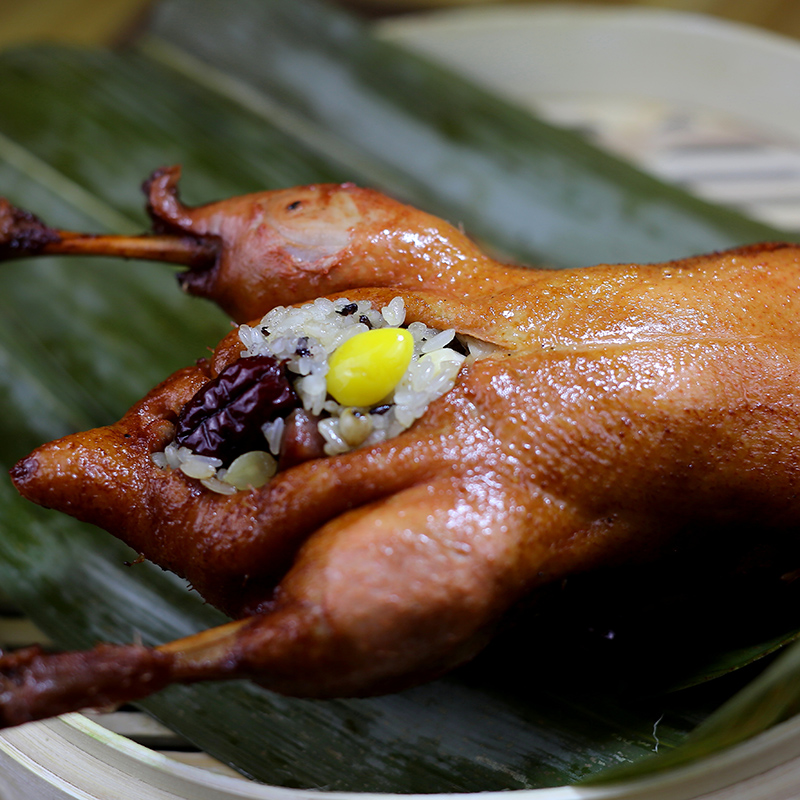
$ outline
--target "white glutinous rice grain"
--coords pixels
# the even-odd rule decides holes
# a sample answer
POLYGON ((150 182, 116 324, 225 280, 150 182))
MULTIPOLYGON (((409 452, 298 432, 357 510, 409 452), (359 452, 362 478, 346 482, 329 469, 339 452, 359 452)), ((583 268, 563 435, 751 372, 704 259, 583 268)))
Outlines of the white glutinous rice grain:
POLYGON ((396 297, 391 300, 389 304, 380 311, 386 323, 390 327, 401 327, 405 319, 405 306, 402 297, 396 297))
POLYGON ((275 419, 262 425, 262 432, 264 435, 270 452, 276 456, 280 454, 280 448, 285 426, 285 420, 281 416, 275 419))

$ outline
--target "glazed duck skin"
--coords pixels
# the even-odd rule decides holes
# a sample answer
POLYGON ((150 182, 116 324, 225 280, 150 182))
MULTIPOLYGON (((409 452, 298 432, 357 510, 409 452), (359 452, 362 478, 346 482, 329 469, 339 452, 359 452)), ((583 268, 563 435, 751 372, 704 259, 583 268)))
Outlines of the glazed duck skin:
POLYGON ((188 229, 206 250, 216 240, 214 263, 188 275, 214 274, 224 307, 238 317, 259 318, 268 308, 260 286, 275 285, 275 303, 339 293, 380 306, 401 295, 410 319, 459 332, 494 345, 487 355, 464 366, 453 389, 431 405, 410 430, 381 444, 295 465, 261 488, 224 496, 211 493, 177 470, 161 469, 150 460, 173 436, 176 416, 198 389, 241 355, 235 333, 224 339, 210 359, 176 373, 127 413, 118 424, 44 444, 12 469, 12 480, 25 497, 105 528, 151 560, 186 577, 203 596, 235 618, 230 624, 154 649, 123 645, 49 657, 32 650, 0 659, 0 719, 7 725, 101 702, 137 699, 171 682, 248 677, 280 693, 318 697, 374 694, 435 677, 476 655, 506 612, 536 589, 586 571, 656 559, 662 552, 748 525, 776 537, 795 531, 800 519, 800 354, 800 248, 779 245, 753 247, 661 265, 604 266, 557 272, 506 267, 490 260, 447 223, 379 197, 373 215, 359 206, 373 193, 346 187, 314 187, 231 200, 229 221, 221 204, 174 216, 172 230, 159 233, 186 241, 188 229), (314 255, 284 246, 260 262, 253 289, 238 295, 239 278, 228 283, 232 232, 252 230, 243 220, 255 205, 283 209, 323 196, 324 204, 314 207, 314 255), (356 218, 340 211, 352 202, 360 209, 356 218), (149 679, 114 681, 115 672, 149 679))

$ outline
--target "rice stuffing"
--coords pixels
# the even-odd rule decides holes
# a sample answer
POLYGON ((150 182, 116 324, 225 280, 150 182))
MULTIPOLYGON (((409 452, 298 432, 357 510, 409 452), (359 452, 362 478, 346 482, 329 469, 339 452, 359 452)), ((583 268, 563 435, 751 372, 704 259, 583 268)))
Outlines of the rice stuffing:
MULTIPOLYGON (((450 391, 473 343, 470 338, 457 336, 454 330, 437 330, 417 321, 405 325, 405 307, 402 297, 396 297, 380 310, 367 301, 321 298, 299 307, 276 307, 256 325, 241 325, 238 332, 243 346, 242 358, 269 355, 282 362, 305 411, 319 419, 318 430, 324 441, 324 453, 333 456, 385 441, 407 429, 423 414, 431 402, 450 391), (408 363, 379 402, 343 404, 334 399, 328 389, 331 368, 331 357, 342 345, 362 333, 398 328, 398 346, 377 360, 377 379, 383 381, 392 368, 395 350, 408 348, 401 357, 408 363)), ((263 425, 264 449, 245 453, 226 466, 220 458, 195 454, 190 448, 172 443, 152 457, 155 464, 163 468, 179 469, 211 490, 226 494, 265 484, 275 473, 281 455, 286 422, 281 415, 263 425)), ((360 340, 352 341, 350 350, 361 351, 360 340)), ((355 380, 370 381, 369 371, 355 380)), ((347 396, 359 397, 357 388, 347 396)), ((377 338, 390 338, 388 330, 377 338)))

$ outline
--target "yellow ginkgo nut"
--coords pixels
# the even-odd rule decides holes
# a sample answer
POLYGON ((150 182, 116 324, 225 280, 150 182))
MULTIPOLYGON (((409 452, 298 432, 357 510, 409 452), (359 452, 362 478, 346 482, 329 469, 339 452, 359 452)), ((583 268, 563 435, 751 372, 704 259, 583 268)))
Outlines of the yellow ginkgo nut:
POLYGON ((407 330, 398 328, 379 328, 357 334, 342 344, 330 357, 327 378, 327 392, 339 403, 346 406, 365 407, 379 402, 388 396, 400 381, 410 362, 413 354, 413 337, 407 330))
POLYGON ((226 483, 230 484, 241 490, 251 487, 258 488, 264 485, 275 473, 277 469, 277 462, 270 453, 263 451, 249 451, 237 457, 231 464, 222 480, 226 483))

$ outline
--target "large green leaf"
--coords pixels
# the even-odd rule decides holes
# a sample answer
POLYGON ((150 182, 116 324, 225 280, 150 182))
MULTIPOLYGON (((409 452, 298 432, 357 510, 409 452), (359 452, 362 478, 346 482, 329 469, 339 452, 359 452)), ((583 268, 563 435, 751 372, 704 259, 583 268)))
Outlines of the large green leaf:
POLYGON ((338 155, 354 180, 367 179, 463 225, 473 234, 522 259, 557 266, 583 266, 591 263, 665 260, 754 241, 789 237, 728 210, 707 204, 638 171, 622 161, 592 147, 579 136, 554 128, 437 66, 367 35, 362 23, 323 3, 240 0, 233 15, 228 4, 219 0, 172 0, 157 7, 153 39, 145 44, 147 53, 211 88, 235 97, 268 122, 284 127, 313 146, 338 155))
MULTIPOLYGON (((466 223, 498 248, 565 264, 611 259, 617 242, 631 245, 623 259, 667 257, 780 234, 661 185, 576 139, 508 107, 453 77, 373 41, 357 22, 333 9, 307 0, 187 4, 181 0, 161 4, 154 36, 139 50, 116 54, 45 48, 23 49, 0 56, 0 192, 57 225, 75 228, 133 230, 145 225, 138 183, 156 166, 180 161, 185 167, 185 196, 192 203, 246 191, 315 181, 355 179, 385 188, 466 223), (411 158, 409 142, 430 161, 411 158)), ((292 786, 411 792, 520 788, 571 783, 621 761, 638 761, 653 751, 655 722, 661 750, 676 746, 749 676, 743 672, 702 689, 666 696, 655 691, 667 682, 691 683, 696 677, 726 672, 775 646, 775 631, 715 647, 687 663, 662 652, 682 652, 679 625, 637 653, 645 667, 658 657, 660 679, 638 689, 648 695, 616 692, 620 676, 643 671, 626 650, 612 652, 599 670, 597 644, 573 617, 569 636, 533 626, 515 634, 538 644, 533 662, 507 637, 471 667, 431 686, 376 700, 313 702, 282 699, 247 684, 176 687, 144 703, 149 711, 211 753, 260 780, 292 786)), ((7 467, 44 439, 110 421, 166 374, 204 354, 229 325, 214 308, 179 293, 170 270, 154 264, 49 260, 5 264, 0 271, 0 458, 7 467)), ((99 640, 160 642, 216 623, 221 617, 170 576, 146 564, 125 565, 133 556, 111 537, 20 501, 7 481, 0 483, 0 586, 61 647, 85 647, 99 640)), ((793 634, 788 623, 777 640, 793 634)))
POLYGON ((646 776, 683 766, 743 742, 749 738, 797 714, 800 709, 800 684, 797 679, 800 672, 800 645, 794 644, 750 683, 699 724, 679 747, 650 758, 609 769, 586 780, 587 784, 613 782, 646 776))

